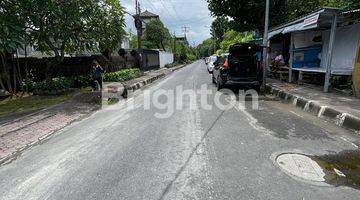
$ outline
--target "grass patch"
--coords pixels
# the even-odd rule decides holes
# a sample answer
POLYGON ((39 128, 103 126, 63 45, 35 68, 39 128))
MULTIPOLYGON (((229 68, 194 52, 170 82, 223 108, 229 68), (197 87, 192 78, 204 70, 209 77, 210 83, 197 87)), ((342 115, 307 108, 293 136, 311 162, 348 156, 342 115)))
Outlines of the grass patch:
POLYGON ((25 95, 21 97, 14 97, 5 99, 0 101, 0 116, 3 115, 16 112, 22 112, 35 110, 58 104, 63 102, 73 97, 76 93, 77 92, 72 92, 66 94, 54 96, 45 96, 29 95, 25 95))

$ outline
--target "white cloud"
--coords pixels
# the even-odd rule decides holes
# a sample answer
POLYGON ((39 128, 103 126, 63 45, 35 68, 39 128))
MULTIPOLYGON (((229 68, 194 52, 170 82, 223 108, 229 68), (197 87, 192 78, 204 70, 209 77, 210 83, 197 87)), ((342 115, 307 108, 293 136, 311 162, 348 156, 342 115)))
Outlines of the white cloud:
MULTIPOLYGON (((210 36, 210 32, 209 27, 213 20, 208 9, 206 0, 139 0, 141 5, 142 11, 147 10, 154 13, 159 15, 161 19, 164 23, 169 29, 171 33, 175 33, 178 35, 183 35, 182 31, 182 27, 186 26, 190 27, 190 31, 187 35, 190 43, 193 44, 194 41, 197 45, 210 36)), ((121 5, 125 8, 128 12, 133 13, 135 12, 135 0, 120 0, 121 5)), ((126 18, 127 29, 131 29, 135 34, 135 29, 133 25, 133 20, 129 15, 126 18)))

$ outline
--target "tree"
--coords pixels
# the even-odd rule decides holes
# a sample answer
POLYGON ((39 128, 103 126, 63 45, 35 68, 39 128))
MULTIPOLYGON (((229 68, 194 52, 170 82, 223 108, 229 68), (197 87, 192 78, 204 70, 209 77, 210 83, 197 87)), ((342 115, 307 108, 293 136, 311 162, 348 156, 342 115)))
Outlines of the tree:
POLYGON ((19 2, 19 15, 26 16, 26 29, 30 31, 32 44, 37 46, 38 50, 45 52, 52 52, 54 56, 48 64, 48 71, 50 67, 56 66, 64 60, 65 53, 73 53, 82 51, 86 49, 109 50, 113 50, 121 41, 125 33, 124 28, 124 13, 119 1, 115 0, 29 0, 25 1, 19 0, 15 0, 19 2))
POLYGON ((184 44, 181 44, 179 50, 179 57, 178 61, 182 63, 186 62, 188 57, 186 56, 188 55, 187 48, 184 44))
MULTIPOLYGON (((220 0, 206 0, 209 4, 209 8, 211 12, 214 16, 221 17, 229 17, 233 19, 230 22, 231 28, 238 31, 261 30, 263 29, 264 19, 264 10, 265 4, 263 0, 226 0, 228 1, 220 0)), ((272 24, 276 23, 277 21, 282 20, 284 9, 285 4, 285 0, 271 0, 271 7, 274 11, 276 7, 276 12, 270 12, 271 14, 270 19, 272 19, 272 24)))
POLYGON ((13 64, 12 66, 14 73, 14 77, 12 79, 9 71, 10 66, 8 64, 7 60, 8 56, 14 53, 14 51, 22 46, 25 35, 24 26, 24 20, 22 16, 16 13, 19 7, 19 3, 15 1, 5 0, 0 2, 0 51, 1 63, 2 67, 0 73, 0 85, 3 89, 8 91, 11 93, 17 92, 13 88, 16 84, 17 78, 16 73, 17 71, 19 75, 18 69, 15 69, 15 66, 13 64), (11 79, 15 80, 13 85, 11 82, 11 79))
POLYGON ((214 54, 216 50, 216 45, 214 39, 210 38, 205 40, 195 48, 198 53, 199 57, 207 57, 214 54))
POLYGON ((158 49, 162 49, 165 50, 166 45, 168 45, 170 41, 171 37, 169 31, 160 20, 151 20, 150 22, 146 24, 145 34, 145 38, 144 44, 145 46, 147 41, 151 43, 146 45, 149 46, 153 45, 157 47, 158 49))
POLYGON ((248 42, 252 40, 253 38, 253 34, 249 32, 240 33, 233 30, 232 30, 225 32, 224 38, 220 45, 220 48, 221 52, 228 52, 229 47, 234 44, 237 43, 244 42, 248 42))
POLYGON ((136 35, 132 35, 130 38, 130 48, 132 49, 136 49, 137 47, 137 36, 136 35))
MULTIPOLYGON (((209 8, 213 16, 222 17, 229 17, 233 19, 229 22, 232 29, 239 31, 248 31, 257 30, 262 32, 264 24, 264 13, 265 1, 263 0, 206 0, 209 4, 209 8)), ((352 9, 359 8, 360 6, 359 0, 309 0, 305 1, 301 0, 270 0, 270 26, 274 26, 283 23, 307 13, 309 13, 326 6, 337 7, 348 9, 352 9)))
POLYGON ((211 29, 211 34, 214 39, 215 39, 217 47, 220 43, 223 39, 224 34, 228 31, 229 27, 229 21, 224 17, 218 17, 212 22, 211 29))

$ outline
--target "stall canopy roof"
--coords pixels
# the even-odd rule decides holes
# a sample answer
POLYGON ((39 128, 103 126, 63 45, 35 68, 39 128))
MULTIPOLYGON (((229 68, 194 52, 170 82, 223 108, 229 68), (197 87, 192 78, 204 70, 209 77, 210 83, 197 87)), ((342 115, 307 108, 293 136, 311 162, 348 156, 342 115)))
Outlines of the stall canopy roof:
MULTIPOLYGON (((276 35, 281 33, 284 34, 297 31, 301 31, 313 29, 330 29, 334 14, 339 14, 343 10, 336 8, 324 8, 320 10, 299 18, 291 22, 272 28, 269 33, 268 37, 269 39, 276 35)), ((340 23, 343 21, 343 17, 339 17, 339 19, 338 19, 340 23)))

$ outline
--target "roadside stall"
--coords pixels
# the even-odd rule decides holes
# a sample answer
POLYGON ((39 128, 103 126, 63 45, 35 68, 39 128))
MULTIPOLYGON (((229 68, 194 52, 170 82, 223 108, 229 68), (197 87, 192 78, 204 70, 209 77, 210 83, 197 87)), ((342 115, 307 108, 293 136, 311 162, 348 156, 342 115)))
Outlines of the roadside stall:
POLYGON ((295 74, 297 75, 297 80, 301 81, 304 73, 315 73, 324 75, 324 91, 329 92, 330 80, 333 75, 344 76, 349 76, 353 74, 356 63, 357 54, 360 38, 359 10, 343 12, 339 9, 333 8, 325 8, 321 10, 307 15, 291 22, 281 25, 270 30, 269 37, 271 47, 279 48, 284 52, 290 52, 283 57, 287 58, 289 81, 291 82, 296 79, 295 74), (280 37, 284 38, 282 44, 288 44, 284 41, 288 40, 289 48, 279 45, 279 41, 272 42, 273 38, 280 37))

